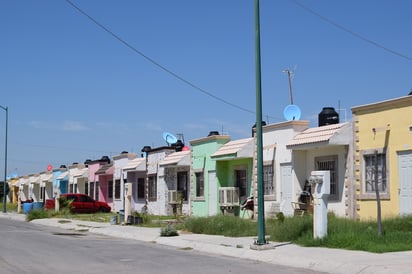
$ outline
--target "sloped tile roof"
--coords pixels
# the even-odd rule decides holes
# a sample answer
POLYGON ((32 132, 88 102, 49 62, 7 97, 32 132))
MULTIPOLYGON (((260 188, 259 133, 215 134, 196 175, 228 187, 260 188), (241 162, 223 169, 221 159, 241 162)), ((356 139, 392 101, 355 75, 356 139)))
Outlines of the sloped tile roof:
POLYGON ((136 170, 143 171, 147 168, 145 166, 146 162, 146 158, 136 158, 134 159, 129 161, 127 165, 122 169, 125 170, 136 170))
POLYGON ((96 175, 113 174, 114 168, 112 163, 108 164, 106 164, 100 167, 95 173, 96 175))
POLYGON ((242 139, 231 141, 230 141, 219 148, 216 152, 211 155, 211 157, 218 157, 222 156, 235 155, 235 157, 253 157, 253 149, 254 139, 252 138, 244 138, 246 139, 242 139))
POLYGON ((311 144, 327 142, 346 124, 340 122, 339 124, 335 124, 307 129, 300 133, 295 136, 287 145, 288 148, 292 148, 299 145, 311 144))
POLYGON ((190 166, 190 151, 188 150, 189 151, 185 151, 175 152, 170 154, 166 157, 158 164, 161 166, 171 165, 186 166, 190 166))

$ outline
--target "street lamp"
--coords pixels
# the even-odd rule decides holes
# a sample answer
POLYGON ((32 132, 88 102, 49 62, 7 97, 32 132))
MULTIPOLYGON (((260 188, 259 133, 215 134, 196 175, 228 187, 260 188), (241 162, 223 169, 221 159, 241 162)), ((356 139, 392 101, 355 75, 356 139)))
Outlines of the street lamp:
POLYGON ((261 67, 260 44, 260 23, 259 0, 255 0, 255 50, 256 72, 256 128, 257 150, 257 179, 258 213, 258 238, 255 245, 263 245, 267 244, 265 237, 265 226, 264 209, 263 166, 263 157, 262 153, 263 149, 262 130, 262 109, 261 86, 261 67))
POLYGON ((5 135, 5 157, 4 170, 4 174, 3 193, 3 213, 5 213, 7 212, 6 205, 6 192, 7 174, 7 150, 8 144, 7 146, 8 128, 8 107, 4 107, 0 105, 0 109, 1 107, 6 113, 5 135))

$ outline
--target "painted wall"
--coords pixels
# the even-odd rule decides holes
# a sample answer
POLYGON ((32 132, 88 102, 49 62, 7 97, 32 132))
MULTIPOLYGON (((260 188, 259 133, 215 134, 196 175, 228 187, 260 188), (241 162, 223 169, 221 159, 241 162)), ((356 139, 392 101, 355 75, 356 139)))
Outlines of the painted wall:
POLYGON ((164 177, 164 167, 159 166, 159 163, 168 155, 176 151, 171 147, 162 147, 157 149, 147 152, 147 176, 153 175, 157 176, 157 193, 156 201, 150 201, 148 197, 149 193, 148 190, 148 179, 145 180, 147 184, 146 189, 148 203, 147 205, 149 214, 158 215, 167 215, 168 211, 168 191, 164 177))
POLYGON ((358 200, 358 209, 359 218, 364 220, 371 219, 376 219, 377 211, 377 205, 375 197, 367 197, 364 192, 363 165, 362 152, 368 150, 372 152, 377 149, 382 149, 387 143, 387 181, 388 195, 381 198, 382 218, 386 218, 399 215, 399 195, 398 197, 399 185, 398 169, 397 152, 408 151, 412 149, 412 123, 411 119, 412 115, 412 96, 406 96, 386 101, 371 104, 352 108, 354 124, 354 135, 356 148, 354 153, 355 163, 355 171, 358 200))
POLYGON ((143 198, 138 199, 138 179, 141 178, 145 179, 146 177, 146 172, 144 171, 128 171, 127 174, 127 181, 132 183, 132 211, 142 212, 142 210, 146 203, 145 194, 143 190, 143 198))
MULTIPOLYGON (((282 199, 281 165, 285 163, 292 163, 292 151, 286 148, 286 144, 298 133, 308 128, 309 121, 288 121, 279 123, 263 126, 262 130, 263 150, 263 159, 264 165, 272 162, 274 169, 274 177, 275 191, 274 195, 266 195, 264 204, 266 216, 273 216, 280 211, 290 212, 292 210, 284 208, 287 207, 291 208, 290 202, 285 203, 282 199)), ((294 183, 292 187, 292 193, 300 193, 301 189, 299 177, 295 173, 294 168, 292 174, 294 183)), ((254 196, 257 197, 257 178, 254 178, 254 196)), ((296 161, 297 164, 303 164, 296 161)), ((254 207, 257 211, 257 206, 254 207)))
MULTIPOLYGON (((194 216, 209 216, 209 172, 216 171, 216 161, 211 159, 210 155, 215 152, 224 144, 230 141, 230 136, 224 135, 214 135, 207 137, 190 141, 192 156, 192 163, 190 175, 190 189, 192 205, 191 214, 194 216), (195 180, 196 182, 195 172, 199 172, 203 170, 204 178, 204 197, 196 197, 196 189, 195 180)), ((216 190, 217 196, 219 192, 216 190)))
MULTIPOLYGON (((353 157, 350 155, 348 155, 348 148, 344 146, 333 146, 331 147, 321 147, 317 149, 313 150, 308 150, 306 154, 306 174, 305 178, 309 178, 312 171, 316 169, 315 158, 325 156, 337 156, 338 166, 338 195, 337 199, 328 199, 328 212, 334 212, 337 216, 344 217, 346 213, 345 206, 345 186, 346 170, 347 157, 353 157)), ((296 193, 296 202, 300 193, 296 193)))
MULTIPOLYGON (((128 164, 129 160, 136 158, 136 154, 132 153, 123 153, 113 157, 114 172, 112 178, 106 175, 100 186, 101 195, 107 197, 108 185, 109 180, 113 180, 113 182, 120 179, 120 199, 114 199, 112 210, 118 211, 124 209, 125 197, 124 198, 125 192, 125 180, 123 180, 127 178, 127 173, 123 172, 123 168, 128 164)), ((113 195, 114 198, 114 192, 113 195)))
MULTIPOLYGON (((167 191, 172 190, 177 190, 177 173, 180 172, 186 172, 187 174, 188 185, 187 183, 188 190, 188 196, 186 201, 183 201, 182 208, 181 210, 183 215, 190 215, 190 166, 178 166, 174 165, 176 166, 165 166, 164 180, 167 190, 167 191)), ((173 205, 171 205, 167 200, 167 215, 173 215, 174 213, 173 209, 174 211, 173 205)))

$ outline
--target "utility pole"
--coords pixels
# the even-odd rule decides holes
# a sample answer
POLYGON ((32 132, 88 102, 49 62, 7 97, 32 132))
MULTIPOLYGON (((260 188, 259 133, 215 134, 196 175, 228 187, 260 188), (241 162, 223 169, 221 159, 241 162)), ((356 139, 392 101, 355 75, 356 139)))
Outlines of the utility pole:
POLYGON ((7 201, 6 196, 6 192, 7 174, 7 159, 8 137, 8 107, 4 107, 0 105, 0 109, 1 107, 6 113, 5 133, 5 154, 4 173, 3 192, 3 213, 6 213, 7 211, 6 203, 7 201))

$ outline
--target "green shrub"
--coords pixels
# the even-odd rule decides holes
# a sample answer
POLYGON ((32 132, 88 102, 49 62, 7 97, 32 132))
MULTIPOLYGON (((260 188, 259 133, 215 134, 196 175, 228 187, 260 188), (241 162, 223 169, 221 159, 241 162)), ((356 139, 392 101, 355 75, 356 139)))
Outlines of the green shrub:
POLYGON ((164 237, 179 236, 179 235, 176 229, 172 226, 168 225, 169 226, 163 227, 161 229, 160 235, 164 237))
POLYGON ((59 207, 60 211, 69 210, 73 207, 71 205, 73 201, 74 200, 69 200, 64 196, 63 196, 59 198, 59 207))
POLYGON ((36 219, 49 218, 49 213, 46 211, 42 209, 33 209, 28 212, 26 216, 26 220, 29 221, 36 219))
POLYGON ((276 218, 279 222, 283 223, 285 218, 284 214, 282 213, 284 212, 279 212, 276 214, 276 218))

